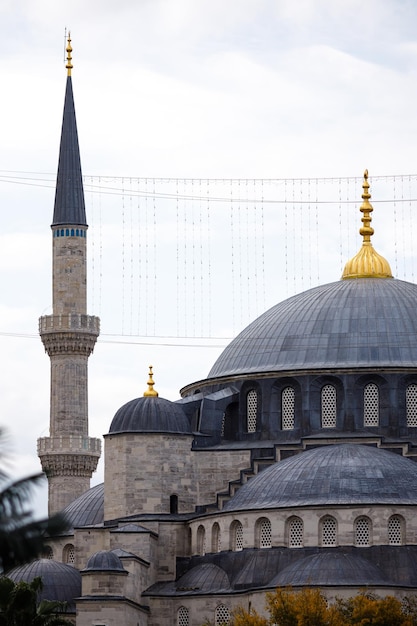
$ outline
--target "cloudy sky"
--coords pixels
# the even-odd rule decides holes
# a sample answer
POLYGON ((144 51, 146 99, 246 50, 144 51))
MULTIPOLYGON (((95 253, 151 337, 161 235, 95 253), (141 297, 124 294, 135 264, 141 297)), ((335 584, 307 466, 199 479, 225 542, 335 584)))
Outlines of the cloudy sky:
MULTIPOLYGON (((366 166, 374 176, 416 174, 415 157, 417 82, 417 4, 412 0, 179 0, 74 0, 66 3, 49 0, 0 0, 0 69, 2 77, 0 163, 0 189, 2 224, 0 235, 0 340, 2 360, 0 387, 0 424, 8 428, 14 476, 39 470, 35 440, 49 431, 49 364, 37 334, 37 317, 50 312, 50 229, 65 84, 64 29, 71 29, 73 50, 73 83, 84 174, 93 182, 122 178, 273 179, 358 177, 366 166)), ((124 337, 117 324, 110 326, 108 306, 88 311, 99 314, 113 340, 102 338, 90 360, 90 435, 104 434, 118 406, 143 392, 148 363, 154 363, 158 389, 165 398, 176 399, 181 386, 204 377, 225 342, 207 340, 204 347, 190 348, 183 341, 147 342, 124 337)), ((91 240, 97 211, 97 200, 86 194, 91 240)), ((223 303, 225 337, 235 331, 223 303)), ((214 280, 209 297, 217 299, 214 280)), ((39 510, 45 502, 44 492, 39 498, 39 510)))

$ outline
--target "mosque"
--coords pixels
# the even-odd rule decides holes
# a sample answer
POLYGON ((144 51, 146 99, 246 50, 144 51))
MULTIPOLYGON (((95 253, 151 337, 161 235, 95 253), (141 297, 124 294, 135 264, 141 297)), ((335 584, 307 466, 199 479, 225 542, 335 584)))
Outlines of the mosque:
POLYGON ((52 231, 53 253, 53 314, 40 318, 40 335, 51 364, 50 436, 38 440, 38 454, 49 485, 49 512, 64 510, 72 526, 66 535, 51 540, 44 558, 10 572, 11 578, 29 580, 38 574, 44 578, 44 597, 69 600, 69 611, 78 626, 192 626, 229 624, 232 609, 238 605, 264 611, 264 593, 279 586, 320 587, 328 598, 351 596, 365 587, 381 594, 403 595, 417 593, 417 451, 417 285, 393 278, 389 263, 373 249, 368 174, 363 179, 361 245, 358 254, 347 262, 341 280, 316 287, 280 302, 251 323, 225 349, 204 380, 185 384, 176 403, 157 396, 151 367, 144 396, 128 402, 116 412, 104 437, 105 482, 90 489, 90 479, 101 453, 100 441, 88 436, 87 380, 88 358, 100 333, 99 319, 86 313, 86 249, 87 225, 72 86, 71 44, 68 40, 67 81, 52 231))

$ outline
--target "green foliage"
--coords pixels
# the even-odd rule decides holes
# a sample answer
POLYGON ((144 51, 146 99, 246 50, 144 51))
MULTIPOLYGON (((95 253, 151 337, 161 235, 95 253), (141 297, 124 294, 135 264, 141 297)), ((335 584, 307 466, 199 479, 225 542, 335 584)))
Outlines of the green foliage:
MULTIPOLYGON (((45 550, 45 535, 54 536, 67 530, 68 524, 62 515, 56 515, 50 518, 38 521, 33 520, 33 514, 28 505, 33 488, 39 484, 45 478, 43 474, 39 474, 16 481, 11 481, 6 471, 0 467, 0 570, 7 571, 18 565, 26 563, 38 557, 45 550)), ((3 460, 5 455, 3 450, 6 440, 3 432, 0 428, 0 450, 3 460)))
POLYGON ((43 600, 38 604, 38 594, 43 588, 42 581, 40 577, 35 578, 31 583, 22 582, 16 583, 6 577, 0 578, 0 626, 67 626, 72 623, 62 615, 66 609, 66 603, 54 601, 43 600))

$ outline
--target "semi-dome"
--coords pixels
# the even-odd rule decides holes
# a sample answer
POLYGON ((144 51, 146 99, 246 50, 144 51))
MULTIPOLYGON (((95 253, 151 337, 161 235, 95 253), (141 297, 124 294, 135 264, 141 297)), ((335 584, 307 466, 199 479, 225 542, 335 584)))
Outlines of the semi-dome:
POLYGON ((39 595, 39 601, 43 600, 67 602, 69 611, 75 611, 74 598, 81 596, 81 576, 78 570, 71 566, 63 563, 48 559, 40 559, 32 562, 15 568, 7 573, 7 577, 17 583, 23 581, 28 583, 32 582, 35 577, 42 577, 43 588, 39 595))
POLYGON ((230 590, 230 584, 229 579, 225 571, 218 566, 212 563, 206 563, 194 567, 180 577, 176 584, 176 590, 179 591, 195 592, 197 591, 205 593, 223 590, 230 590))
POLYGON ((328 586, 351 585, 359 586, 378 585, 390 584, 384 577, 381 571, 372 563, 366 559, 356 554, 348 554, 338 549, 332 549, 332 552, 322 552, 299 559, 286 567, 270 581, 270 585, 275 587, 288 586, 309 586, 313 585, 328 586))
POLYGON ((239 489, 235 495, 225 505, 223 510, 230 511, 332 505, 417 505, 417 463, 394 453, 367 445, 343 444, 323 446, 304 452, 274 464, 257 475, 239 489))
POLYGON ((339 281, 305 291, 274 306, 259 317, 238 335, 223 352, 213 366, 208 377, 213 378, 264 372, 280 372, 321 368, 328 370, 353 368, 398 367, 417 368, 417 317, 415 313, 417 302, 417 285, 396 279, 367 277, 339 281))
POLYGON ((124 405, 116 412, 109 429, 109 434, 128 432, 157 432, 187 434, 191 434, 190 428, 190 424, 181 406, 164 398, 150 396, 133 399, 124 405))
POLYGON ((103 523, 104 517, 104 483, 100 483, 82 494, 72 502, 64 509, 63 513, 68 521, 71 528, 81 527, 90 525, 94 525, 103 523))

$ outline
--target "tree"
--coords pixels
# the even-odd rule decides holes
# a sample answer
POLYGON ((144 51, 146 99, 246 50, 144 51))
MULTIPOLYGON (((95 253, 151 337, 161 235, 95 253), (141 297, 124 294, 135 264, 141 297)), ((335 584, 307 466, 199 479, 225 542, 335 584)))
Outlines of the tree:
MULTIPOLYGON (((67 530, 68 525, 63 515, 59 514, 43 520, 35 520, 29 506, 30 496, 33 488, 46 478, 42 473, 16 481, 12 481, 4 469, 0 467, 0 570, 6 572, 16 566, 30 561, 38 557, 45 551, 45 535, 54 536, 67 530)), ((4 431, 0 430, 0 448, 4 448, 5 440, 4 431)), ((0 450, 4 459, 4 450, 0 450)))
POLYGON ((41 577, 34 578, 31 583, 21 582, 17 583, 6 577, 0 578, 0 626, 67 626, 73 622, 65 618, 62 614, 66 609, 66 603, 54 601, 43 600, 38 603, 38 595, 43 587, 41 577))

